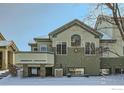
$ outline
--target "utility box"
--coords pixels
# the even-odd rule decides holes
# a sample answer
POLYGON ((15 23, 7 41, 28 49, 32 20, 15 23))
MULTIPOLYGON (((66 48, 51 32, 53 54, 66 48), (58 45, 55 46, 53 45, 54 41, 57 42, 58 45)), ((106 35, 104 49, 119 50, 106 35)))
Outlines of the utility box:
POLYGON ((17 71, 17 76, 21 78, 23 77, 23 70, 21 69, 17 71))
POLYGON ((62 77, 63 75, 63 69, 62 68, 59 68, 55 69, 55 71, 54 76, 57 77, 62 77))

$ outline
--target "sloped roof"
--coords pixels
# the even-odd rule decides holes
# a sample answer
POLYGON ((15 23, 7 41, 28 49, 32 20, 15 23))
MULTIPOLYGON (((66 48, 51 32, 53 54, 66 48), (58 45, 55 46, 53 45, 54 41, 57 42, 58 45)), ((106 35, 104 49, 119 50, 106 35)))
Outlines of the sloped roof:
POLYGON ((36 39, 49 39, 49 36, 47 35, 44 35, 40 36, 34 38, 36 39))
POLYGON ((101 38, 100 43, 116 43, 117 40, 115 39, 102 39, 101 38))
POLYGON ((36 42, 34 40, 30 40, 28 44, 29 45, 36 45, 36 42))
POLYGON ((0 33, 0 37, 2 40, 6 40, 4 36, 0 33))
POLYGON ((16 45, 13 41, 2 40, 1 42, 0 40, 0 47, 10 46, 14 46, 13 47, 17 52, 18 50, 18 49, 16 45))
POLYGON ((42 35, 44 36, 39 36, 34 38, 35 42, 37 40, 50 40, 48 35, 42 35))
POLYGON ((2 41, 0 41, 0 46, 8 46, 13 42, 4 40, 2 41))
POLYGON ((64 29, 67 29, 72 26, 75 25, 77 25, 89 32, 94 35, 98 36, 98 37, 102 36, 102 34, 96 31, 96 30, 82 22, 77 19, 74 20, 62 26, 48 34, 54 36, 54 35, 58 35, 57 34, 62 32, 66 30, 64 29))

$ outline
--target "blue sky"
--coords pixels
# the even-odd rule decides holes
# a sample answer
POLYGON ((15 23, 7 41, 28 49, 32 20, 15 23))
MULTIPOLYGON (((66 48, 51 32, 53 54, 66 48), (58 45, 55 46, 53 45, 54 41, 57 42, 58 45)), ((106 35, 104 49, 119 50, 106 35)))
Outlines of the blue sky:
POLYGON ((30 48, 27 43, 35 37, 39 36, 46 35, 50 32, 70 21, 76 19, 83 20, 83 19, 89 12, 89 8, 90 4, 42 4, 38 3, 40 4, 0 4, 0 32, 4 35, 7 40, 13 40, 16 44, 19 49, 19 50, 24 51, 30 50, 30 48))

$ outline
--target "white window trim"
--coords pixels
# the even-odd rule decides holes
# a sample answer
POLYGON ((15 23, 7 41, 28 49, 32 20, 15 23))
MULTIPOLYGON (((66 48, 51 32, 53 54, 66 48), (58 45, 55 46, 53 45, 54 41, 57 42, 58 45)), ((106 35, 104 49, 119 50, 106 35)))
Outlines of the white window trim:
POLYGON ((63 44, 61 43, 66 41, 57 41, 56 42, 56 48, 55 46, 56 50, 56 55, 63 55, 67 56, 68 52, 68 43, 66 42, 66 54, 62 54, 61 52, 61 54, 57 54, 57 44, 63 44))

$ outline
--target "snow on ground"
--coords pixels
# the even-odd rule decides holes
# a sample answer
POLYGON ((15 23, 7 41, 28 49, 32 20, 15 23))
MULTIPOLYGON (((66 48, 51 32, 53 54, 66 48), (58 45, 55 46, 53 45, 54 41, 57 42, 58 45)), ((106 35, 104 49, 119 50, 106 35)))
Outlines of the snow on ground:
POLYGON ((9 71, 10 70, 1 70, 0 73, 0 75, 9 71))
POLYGON ((64 77, 59 78, 55 77, 47 77, 43 78, 37 77, 30 77, 26 78, 16 77, 11 77, 10 75, 6 77, 5 77, 2 79, 0 79, 0 85, 124 85, 124 73, 123 75, 119 75, 103 76, 98 76, 82 77, 70 77, 72 78, 64 77))

